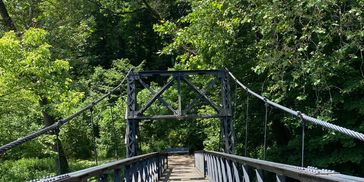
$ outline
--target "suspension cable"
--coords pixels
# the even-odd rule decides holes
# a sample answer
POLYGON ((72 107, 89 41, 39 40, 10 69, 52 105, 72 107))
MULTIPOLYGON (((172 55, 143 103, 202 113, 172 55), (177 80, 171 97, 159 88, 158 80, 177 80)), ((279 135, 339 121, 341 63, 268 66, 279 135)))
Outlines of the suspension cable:
MULTIPOLYGON (((116 134, 115 121, 113 115, 113 109, 111 103, 109 103, 110 110, 110 114, 112 123, 112 126, 113 130, 112 128, 113 135, 112 139, 114 144, 114 154, 116 159, 118 159, 118 150, 116 138, 116 134)), ((109 95, 109 102, 111 98, 109 95)))
POLYGON ((59 134, 59 130, 58 128, 54 130, 56 143, 57 157, 57 163, 56 165, 58 174, 61 174, 61 160, 60 145, 59 134))
POLYGON ((305 142, 305 121, 302 116, 300 112, 299 115, 301 123, 301 130, 302 128, 301 135, 301 167, 304 167, 304 158, 305 142))
POLYGON ((49 126, 43 128, 24 137, 18 139, 2 146, 0 148, 0 155, 13 148, 24 143, 32 140, 42 135, 50 132, 50 131, 60 127, 64 124, 65 124, 69 121, 78 116, 89 109, 103 100, 118 89, 123 86, 125 81, 128 76, 134 69, 135 68, 131 68, 127 73, 119 85, 110 90, 105 94, 101 97, 88 105, 82 108, 76 112, 67 117, 60 120, 49 126))
MULTIPOLYGON (((303 113, 300 114, 305 121, 308 121, 316 125, 319 125, 325 128, 327 128, 341 133, 351 137, 354 138, 364 141, 364 134, 345 128, 337 125, 320 120, 316 118, 314 118, 303 113)), ((233 80, 237 83, 245 90, 251 95, 263 101, 265 100, 265 98, 251 90, 240 82, 229 70, 225 68, 233 80)), ((266 102, 270 105, 281 110, 286 112, 297 117, 301 117, 297 114, 301 113, 298 111, 295 111, 284 106, 274 102, 267 99, 266 98, 266 102)))
MULTIPOLYGON (((231 131, 233 135, 233 139, 235 137, 234 135, 235 133, 234 128, 235 128, 234 126, 235 122, 237 119, 236 112, 237 114, 237 102, 238 98, 237 100, 238 95, 237 97, 238 93, 237 95, 238 90, 237 90, 238 88, 236 83, 235 83, 233 103, 232 112, 232 119, 231 123, 232 127, 231 126, 231 131)), ((235 147, 233 150, 233 153, 235 153, 235 147)))
POLYGON ((264 153, 263 151, 264 160, 266 160, 266 156, 267 144, 266 145, 267 141, 267 129, 268 113, 268 109, 269 105, 266 101, 265 103, 265 112, 264 127, 264 151, 263 149, 264 153))
POLYGON ((246 102, 246 115, 245 130, 245 157, 249 157, 247 155, 247 150, 248 146, 247 148, 248 134, 248 130, 249 114, 249 95, 247 95, 246 102))
POLYGON ((93 135, 94 150, 95 160, 96 165, 98 165, 98 157, 97 148, 96 137, 96 133, 95 129, 96 129, 94 124, 93 117, 93 107, 91 107, 89 111, 90 111, 90 121, 92 129, 93 135))

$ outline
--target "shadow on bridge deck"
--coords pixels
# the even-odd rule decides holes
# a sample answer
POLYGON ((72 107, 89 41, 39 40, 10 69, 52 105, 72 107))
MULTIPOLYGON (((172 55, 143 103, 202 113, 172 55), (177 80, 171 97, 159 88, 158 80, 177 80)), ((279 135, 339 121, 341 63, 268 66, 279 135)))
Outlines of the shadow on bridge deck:
POLYGON ((159 181, 161 182, 174 181, 196 181, 207 182, 208 180, 204 178, 203 174, 198 171, 194 166, 194 160, 192 156, 186 155, 171 155, 173 156, 168 156, 168 168, 163 174, 159 181))

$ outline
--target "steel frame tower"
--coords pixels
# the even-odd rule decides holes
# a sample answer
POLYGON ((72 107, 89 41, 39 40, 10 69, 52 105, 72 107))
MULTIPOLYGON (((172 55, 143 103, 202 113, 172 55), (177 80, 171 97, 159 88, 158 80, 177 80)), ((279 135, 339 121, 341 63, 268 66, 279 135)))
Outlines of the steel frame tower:
POLYGON ((224 69, 220 69, 218 70, 205 70, 183 71, 147 71, 139 72, 131 71, 127 76, 127 111, 126 116, 127 122, 126 135, 127 157, 131 157, 136 156, 138 147, 137 143, 137 139, 139 124, 142 120, 171 119, 186 119, 209 118, 219 118, 221 122, 221 133, 225 153, 233 153, 234 147, 234 139, 232 119, 230 96, 230 90, 228 72, 224 69), (178 109, 174 109, 167 101, 162 98, 162 94, 175 83, 177 84, 178 109), (157 100, 169 110, 173 114, 165 115, 161 115, 145 116, 145 111, 157 100), (197 102, 202 100, 216 111, 216 114, 194 114, 188 113, 197 102), (168 77, 167 82, 158 92, 154 90, 142 79, 147 79, 153 77, 168 77), (188 104, 183 107, 182 103, 181 84, 185 84, 190 89, 198 95, 188 104), (137 84, 141 85, 153 95, 146 103, 139 106, 137 103, 136 95, 138 94, 137 84), (205 86, 203 89, 199 89, 194 83, 189 80, 189 76, 193 76, 195 75, 209 75, 213 77, 205 86), (214 86, 218 83, 221 83, 220 96, 220 103, 215 103, 206 93, 214 86))

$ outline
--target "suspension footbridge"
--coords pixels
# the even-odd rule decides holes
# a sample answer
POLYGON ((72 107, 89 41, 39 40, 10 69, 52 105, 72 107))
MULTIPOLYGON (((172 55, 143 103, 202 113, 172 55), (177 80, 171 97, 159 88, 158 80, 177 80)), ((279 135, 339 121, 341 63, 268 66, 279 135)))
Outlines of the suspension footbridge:
MULTIPOLYGON (((90 181, 94 180, 101 181, 178 181, 230 181, 234 182, 243 181, 345 181, 364 181, 364 178, 342 174, 336 171, 308 166, 305 162, 305 128, 309 125, 316 125, 342 134, 364 143, 364 134, 312 117, 302 112, 294 110, 274 102, 254 92, 243 84, 228 69, 210 70, 178 71, 147 71, 137 72, 131 68, 118 86, 110 90, 103 96, 73 114, 35 132, 0 147, 0 154, 7 152, 13 148, 45 134, 55 134, 58 138, 58 133, 62 126, 66 124, 76 117, 85 112, 92 112, 96 105, 110 96, 115 91, 126 88, 127 93, 126 110, 126 158, 82 170, 41 179, 36 179, 32 181, 90 181), (218 118, 222 124, 220 133, 222 140, 223 152, 209 151, 195 151, 193 156, 175 156, 160 152, 139 155, 138 140, 139 124, 146 120, 175 119, 179 120, 188 119, 200 119, 203 118, 218 118), (234 134, 232 106, 229 80, 232 80, 248 94, 262 101, 265 107, 263 159, 256 159, 245 156, 234 155, 236 142, 243 143, 247 147, 247 136, 245 141, 235 141, 234 134), (275 108, 296 117, 301 122, 301 146, 300 151, 301 165, 297 166, 268 161, 266 160, 268 108, 275 108), (165 77, 166 82, 159 90, 155 90, 145 81, 156 77, 165 77), (152 115, 146 111, 157 101, 167 109, 168 113, 152 115), (176 88, 177 94, 173 105, 162 97, 163 93, 173 86, 176 88), (139 91, 138 87, 148 90, 152 96, 144 103, 138 103, 136 98, 139 91), (213 113, 196 113, 192 108, 202 102, 212 108, 213 113), (207 78, 206 83, 202 89, 192 81, 196 77, 202 75, 207 78), (188 101, 184 101, 182 90, 188 90, 194 93, 195 99, 188 101), (211 90, 218 91, 218 99, 207 94, 211 90)), ((245 127, 247 135, 248 121, 245 127)))

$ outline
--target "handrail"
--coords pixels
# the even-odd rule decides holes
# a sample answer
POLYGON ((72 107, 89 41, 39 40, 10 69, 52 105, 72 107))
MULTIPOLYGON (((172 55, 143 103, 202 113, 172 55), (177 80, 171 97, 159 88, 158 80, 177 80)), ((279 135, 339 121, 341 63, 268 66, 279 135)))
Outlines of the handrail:
POLYGON ((109 96, 123 85, 127 77, 131 72, 134 68, 131 68, 123 79, 119 85, 110 90, 105 94, 101 97, 74 113, 67 117, 60 120, 59 120, 53 124, 45 127, 24 137, 18 139, 2 146, 0 146, 0 155, 11 149, 28 141, 30 141, 42 135, 47 133, 52 130, 56 129, 60 127, 64 124, 83 113, 84 112, 90 109, 103 100, 109 96))
POLYGON ((167 154, 154 152, 155 153, 151 153, 128 158, 111 162, 97 166, 81 170, 53 177, 45 178, 37 180, 33 180, 32 182, 38 181, 46 182, 50 181, 55 182, 85 181, 89 178, 96 177, 105 181, 107 181, 108 176, 113 172, 114 181, 121 181, 122 171, 123 169, 125 173, 124 177, 126 181, 150 181, 150 179, 158 179, 167 167, 167 154))
POLYGON ((221 181, 221 179, 226 179, 223 181, 243 181, 242 179, 249 181, 251 177, 249 175, 248 166, 255 169, 256 177, 258 179, 263 179, 263 175, 262 170, 270 172, 275 173, 277 181, 280 179, 287 177, 303 181, 349 181, 364 182, 364 178, 346 175, 341 174, 335 171, 322 169, 318 169, 313 167, 301 167, 279 163, 244 157, 236 155, 218 152, 210 151, 203 151, 198 153, 204 155, 205 164, 206 166, 198 168, 205 169, 208 177, 209 177, 209 181, 221 181), (224 169, 226 170, 219 170, 224 169))

